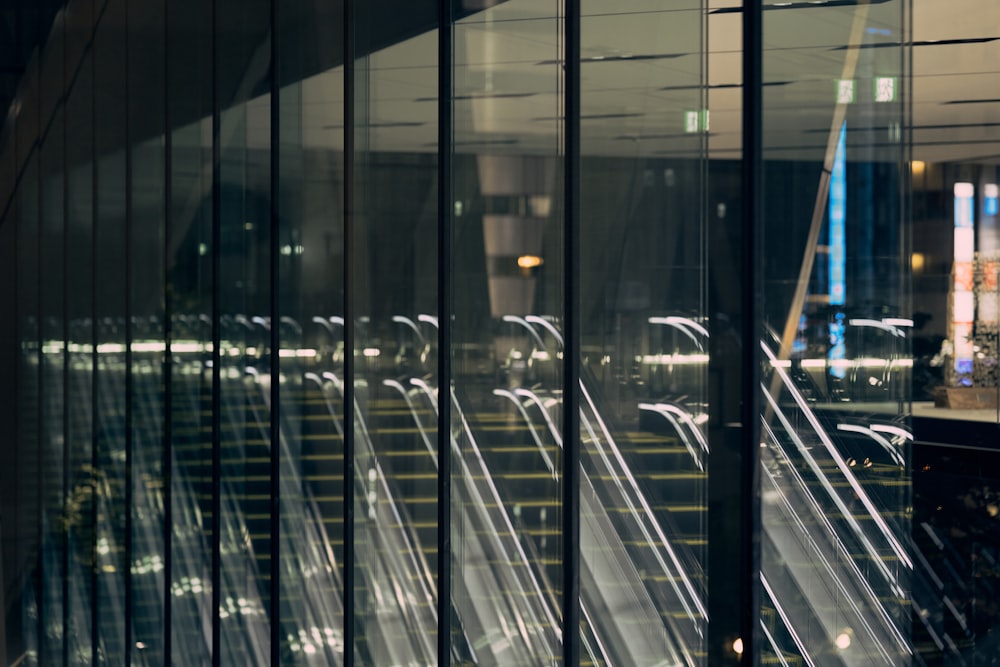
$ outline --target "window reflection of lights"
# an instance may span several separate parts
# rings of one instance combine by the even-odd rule
[[[737,638],[732,645],[732,649],[737,655],[742,655],[744,648],[743,640],[741,638]]]
[[[363,351],[363,356],[370,358],[378,357],[381,353],[380,349],[376,348],[365,348]]]
[[[689,365],[706,364],[709,360],[709,355],[705,354],[661,354],[659,355],[645,355],[636,359],[647,365]]]
[[[541,257],[534,255],[522,255],[517,258],[517,263],[520,268],[526,269],[535,268],[541,265],[543,261]]]
[[[279,356],[283,358],[312,358],[318,356],[318,350],[311,348],[302,348],[300,349],[283,349],[279,350]]]

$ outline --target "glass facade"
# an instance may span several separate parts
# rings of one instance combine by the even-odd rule
[[[0,477],[3,623],[0,659],[11,665],[827,665],[986,664],[1000,619],[989,603],[998,551],[997,502],[986,464],[914,445],[914,426],[933,417],[981,418],[993,430],[965,447],[997,446],[997,101],[987,94],[999,13],[976,0],[949,15],[910,0],[775,2],[768,0],[336,0],[69,0],[24,75],[0,139],[0,416],[8,434]],[[955,505],[979,523],[949,532],[940,512]]]

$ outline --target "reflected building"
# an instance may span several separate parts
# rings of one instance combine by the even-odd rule
[[[958,664],[991,654],[997,610],[990,606],[998,503],[990,472],[967,454],[996,447],[997,185],[992,63],[997,11],[978,0],[934,6],[902,0],[858,2],[507,0],[335,0],[68,0],[23,67],[0,140],[0,404],[9,433],[0,486],[4,625],[0,658],[7,665],[860,665]]]

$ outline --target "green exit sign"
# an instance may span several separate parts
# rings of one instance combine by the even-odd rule
[[[707,132],[709,129],[709,112],[706,108],[701,110],[690,110],[684,112],[684,129],[685,133],[690,133]]]
[[[836,98],[838,104],[850,104],[855,102],[856,96],[856,84],[854,79],[840,79],[836,81]]]
[[[896,77],[876,77],[874,80],[874,101],[878,103],[885,103],[895,101],[897,97],[898,86]]]

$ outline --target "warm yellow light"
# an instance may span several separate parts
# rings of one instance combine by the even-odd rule
[[[540,266],[543,262],[541,257],[533,255],[522,255],[517,258],[517,263],[519,267],[526,269],[534,268]]]
[[[836,647],[841,650],[845,650],[849,648],[851,644],[851,638],[849,632],[842,632],[836,637],[835,642]]]
[[[912,271],[916,272],[920,272],[924,269],[925,263],[925,257],[923,253],[913,253],[911,256],[911,267]]]
[[[733,643],[732,646],[734,652],[739,655],[742,655],[744,648],[743,642],[741,638],[737,638]]]
[[[926,162],[918,160],[911,161],[911,173],[915,176],[922,175],[926,168]]]

